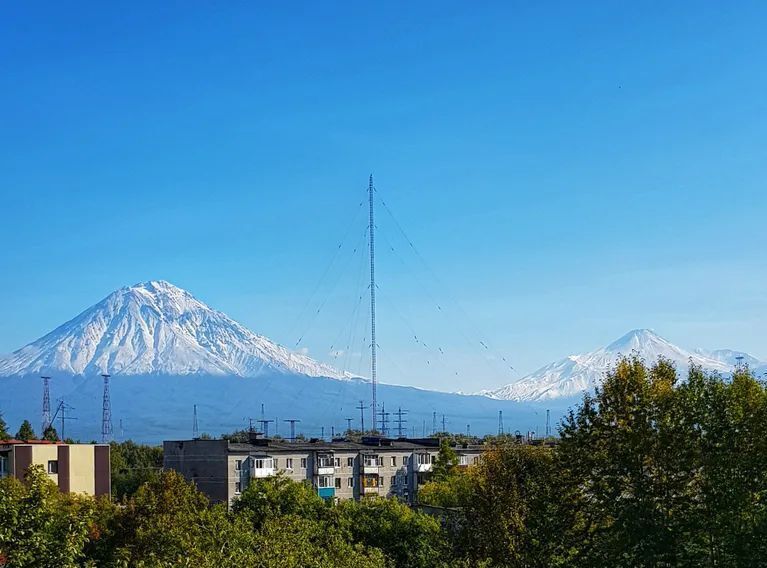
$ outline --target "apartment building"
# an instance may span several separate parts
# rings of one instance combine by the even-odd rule
[[[108,444],[68,444],[59,442],[39,441],[5,440],[0,442],[0,478],[8,476],[24,479],[27,469],[33,465],[41,465],[49,477],[63,492],[81,493],[94,496],[109,495],[111,491],[110,449]]]
[[[272,476],[280,473],[291,479],[309,483],[322,498],[337,500],[370,498],[374,496],[399,498],[408,502],[415,502],[419,485],[427,482],[440,447],[438,439],[392,439],[380,437],[367,437],[358,442],[337,438],[330,442],[319,440],[289,442],[253,436],[248,443],[232,442],[224,440],[164,441],[164,468],[176,470],[193,483],[214,502],[232,502],[245,488],[252,479]],[[482,451],[482,446],[455,447],[461,465],[476,464]]]

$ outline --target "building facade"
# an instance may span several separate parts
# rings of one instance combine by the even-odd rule
[[[225,440],[164,441],[164,468],[178,471],[193,483],[214,502],[232,502],[247,486],[252,479],[274,476],[279,473],[292,480],[309,483],[322,498],[339,500],[377,497],[395,497],[411,503],[416,502],[418,487],[429,479],[439,448],[439,439],[392,439],[377,437],[363,438],[361,442],[338,439],[328,442],[317,440],[291,442],[254,437],[249,443],[230,442]],[[482,446],[455,446],[460,465],[477,464],[482,451]]]
[[[95,496],[111,494],[110,449],[107,444],[69,444],[57,442],[7,440],[0,442],[0,477],[12,476],[23,480],[28,468],[33,465],[41,465],[49,477],[63,492],[80,493]]]

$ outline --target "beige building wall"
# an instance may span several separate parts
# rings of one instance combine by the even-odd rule
[[[39,445],[32,445],[32,465],[41,465],[52,481],[58,485],[59,477],[57,473],[50,473],[48,469],[49,462],[56,462],[58,467],[58,445],[54,444],[46,445],[41,444]]]
[[[69,445],[69,492],[82,493],[93,495],[95,492],[95,459],[94,446],[90,445]]]

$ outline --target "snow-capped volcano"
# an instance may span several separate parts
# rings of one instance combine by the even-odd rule
[[[117,290],[95,305],[43,337],[0,360],[0,376],[39,374],[97,375],[103,373],[118,375],[187,375],[191,374],[254,377],[266,372],[298,374],[318,377],[347,378],[346,374],[303,355],[295,353],[255,333],[198,300],[188,292],[164,281],[150,281]]]
[[[688,351],[677,346],[648,329],[638,329],[631,331],[607,346],[585,354],[571,356],[543,367],[516,382],[510,384],[493,391],[484,391],[480,393],[493,398],[520,401],[537,401],[578,396],[584,391],[591,390],[600,383],[606,372],[622,355],[628,355],[635,352],[649,363],[654,362],[661,356],[674,363],[678,371],[685,375],[691,361],[707,370],[728,373],[732,371],[738,356],[744,356],[743,362],[748,364],[753,368],[760,368],[766,364],[746,354],[729,350],[720,350],[708,352],[703,350]]]

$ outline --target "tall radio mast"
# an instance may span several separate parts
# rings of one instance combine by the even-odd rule
[[[369,182],[369,236],[370,258],[370,300],[371,322],[371,368],[372,390],[372,401],[371,410],[373,430],[376,431],[377,397],[376,338],[376,329],[375,320],[376,314],[375,293],[376,289],[375,282],[375,246],[374,235],[375,231],[374,216],[374,196],[373,175],[370,173]]]

